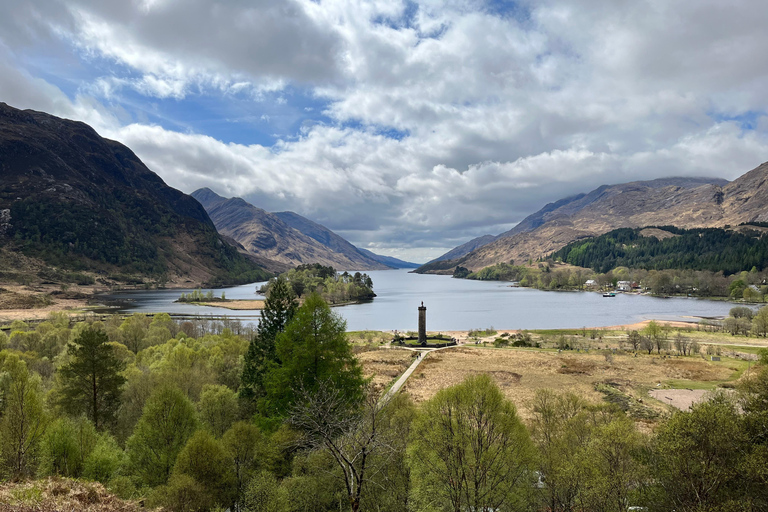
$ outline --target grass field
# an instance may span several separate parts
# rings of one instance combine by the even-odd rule
[[[607,392],[596,389],[604,385],[616,390],[626,401],[656,409],[661,414],[666,408],[648,396],[648,390],[669,387],[698,388],[714,389],[719,384],[737,379],[746,367],[746,362],[724,357],[720,362],[708,361],[699,356],[662,358],[656,355],[636,355],[620,352],[614,353],[557,351],[530,349],[495,349],[464,346],[443,350],[429,354],[403,388],[418,402],[431,398],[438,390],[459,383],[468,375],[486,373],[492,376],[507,397],[514,402],[523,418],[530,418],[530,403],[537,389],[549,388],[558,391],[570,391],[594,402],[603,401]]]
[[[380,393],[385,389],[405,371],[411,364],[416,355],[415,351],[400,349],[383,349],[379,350],[369,350],[357,353],[357,358],[363,367],[365,377],[373,377],[372,382],[375,392]]]

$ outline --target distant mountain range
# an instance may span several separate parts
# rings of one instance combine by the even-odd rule
[[[88,125],[29,110],[22,111],[0,102],[0,260],[15,262],[0,270],[0,279],[28,282],[56,280],[72,272],[90,272],[103,284],[126,278],[189,285],[238,283],[265,279],[270,275],[219,234],[204,208],[193,198],[166,185],[161,178],[147,168],[132,151],[120,143],[102,138]]]
[[[731,182],[722,179],[700,178],[668,178],[599,187],[591,192],[570,197],[549,204],[526,218],[511,230],[494,237],[485,236],[462,245],[416,270],[416,272],[450,274],[457,265],[476,271],[493,264],[513,261],[520,264],[546,256],[575,240],[597,236],[617,228],[669,225],[684,228],[719,227],[747,222],[762,222],[768,220],[768,162]]]
[[[270,213],[239,198],[225,198],[205,187],[190,194],[203,205],[220,233],[233,239],[252,255],[264,261],[270,260],[280,265],[296,266],[307,263],[320,263],[341,270],[377,270],[395,268],[414,268],[419,265],[392,258],[378,255],[366,250],[359,249],[337,234],[325,227],[293,212]],[[265,262],[266,268],[279,269]]]

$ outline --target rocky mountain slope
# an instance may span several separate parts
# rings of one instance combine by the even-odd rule
[[[292,212],[270,213],[239,198],[227,199],[204,187],[192,193],[209,214],[219,232],[232,238],[240,244],[252,255],[292,266],[308,263],[319,263],[332,266],[340,270],[378,270],[392,268],[365,255],[341,237],[324,227]]]
[[[760,222],[768,219],[768,162],[729,183],[725,180],[704,178],[669,178],[601,187],[587,194],[581,194],[549,204],[524,220],[513,229],[500,235],[493,241],[461,257],[422,267],[419,272],[451,273],[457,264],[474,271],[496,263],[513,261],[518,264],[547,255],[573,241],[602,234],[617,228],[668,225],[686,228],[707,227],[718,227],[746,222]]]
[[[420,266],[419,264],[402,260],[394,257],[376,254],[366,249],[358,248],[359,251],[377,261],[395,269],[406,269],[410,268],[414,269]]]
[[[314,222],[294,212],[288,211],[273,213],[287,224],[302,233],[312,238],[332,250],[345,255],[351,259],[356,260],[362,255],[367,260],[372,260],[382,264],[389,268],[417,268],[419,265],[408,262],[392,257],[384,256],[376,254],[369,250],[358,248],[340,236],[324,226]]]
[[[453,249],[429,262],[430,263],[442,261],[448,261],[460,258],[473,251],[483,246],[491,243],[499,238],[499,236],[489,235],[484,235],[473,239]]]
[[[0,249],[6,252],[18,252],[54,268],[92,272],[106,281],[114,274],[129,274],[158,282],[188,284],[245,282],[266,278],[268,274],[219,235],[208,215],[196,200],[166,185],[161,178],[146,167],[130,149],[119,143],[102,138],[88,125],[33,111],[21,111],[0,102]]]

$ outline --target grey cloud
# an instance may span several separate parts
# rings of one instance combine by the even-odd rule
[[[247,2],[211,2],[203,0],[174,0],[138,3],[134,2],[106,2],[94,0],[72,0],[69,4],[81,23],[71,36],[98,51],[121,60],[143,71],[163,75],[183,74],[191,69],[203,75],[211,73],[230,79],[241,76],[258,82],[267,79],[287,79],[302,82],[321,82],[333,80],[337,72],[341,41],[333,32],[315,22],[305,11],[301,2],[294,0],[259,0]],[[153,63],[150,55],[141,55],[142,51],[158,53]]]

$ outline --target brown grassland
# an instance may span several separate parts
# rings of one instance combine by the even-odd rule
[[[139,503],[122,500],[107,492],[103,486],[96,482],[81,482],[69,479],[51,477],[47,479],[37,480],[19,483],[7,482],[0,484],[0,512],[62,512],[66,511],[99,512],[136,512],[150,510],[145,508]]]
[[[607,355],[600,353],[581,353],[546,351],[531,349],[501,349],[466,347],[458,347],[430,353],[403,388],[418,403],[429,399],[440,389],[459,383],[467,376],[478,373],[490,374],[504,393],[515,405],[523,418],[528,419],[531,415],[530,403],[537,389],[549,388],[558,391],[571,391],[593,402],[601,402],[605,395],[595,389],[600,384],[608,385],[637,401],[662,412],[665,407],[648,397],[648,391],[660,387],[713,389],[718,385],[738,378],[743,371],[743,362],[723,357],[720,363],[705,360],[701,357],[662,358],[656,355],[634,355],[630,353],[619,353]]]
[[[365,378],[372,377],[372,384],[375,392],[378,394],[390,386],[411,364],[416,355],[415,351],[400,349],[373,349],[357,353],[357,358],[363,366],[364,374]]]

